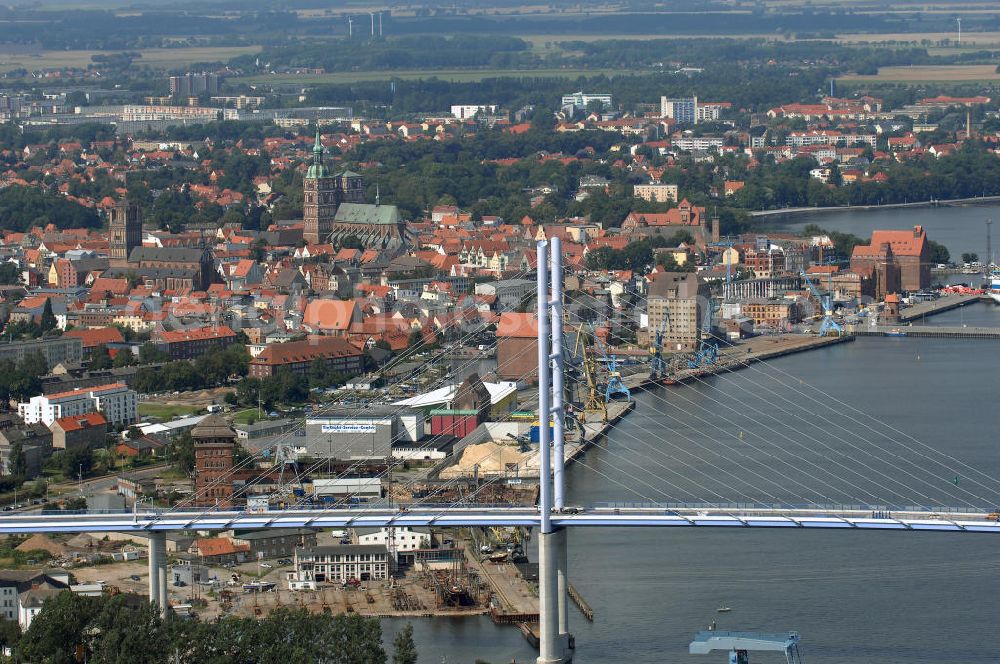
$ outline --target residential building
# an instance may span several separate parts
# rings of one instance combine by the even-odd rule
[[[708,290],[695,273],[662,272],[655,275],[648,288],[647,303],[648,329],[650,336],[658,330],[663,330],[663,349],[670,351],[688,351],[696,349],[704,333],[709,331],[703,329],[705,309],[709,305]]]
[[[208,326],[160,332],[155,338],[155,343],[175,360],[186,359],[195,359],[211,351],[221,349],[236,343],[237,335],[232,329],[225,325]]]
[[[241,563],[251,559],[250,546],[243,544],[237,544],[228,538],[224,537],[213,537],[211,538],[200,538],[195,540],[188,549],[188,553],[196,556],[203,562],[209,564]]]
[[[213,73],[186,73],[182,75],[169,77],[169,86],[170,94],[176,96],[184,98],[191,97],[197,97],[204,93],[215,95],[219,94],[220,77]]]
[[[385,545],[337,545],[333,546],[319,546],[296,549],[294,559],[294,581],[313,581],[317,583],[345,583],[349,581],[370,581],[387,579],[390,572],[390,562],[388,550]]]
[[[566,107],[571,106],[576,109],[581,110],[587,109],[591,102],[601,102],[603,109],[611,109],[613,105],[612,95],[605,93],[585,93],[581,91],[563,96],[561,106]]]
[[[497,112],[497,105],[452,105],[450,109],[451,114],[458,119],[463,120],[475,117],[477,114],[492,115]]]
[[[251,557],[258,560],[262,558],[267,559],[290,557],[294,555],[296,548],[315,547],[317,543],[317,535],[315,530],[307,528],[289,528],[287,529],[269,529],[253,531],[236,531],[228,537],[234,545],[248,548]]]
[[[77,416],[70,416],[57,419],[49,426],[52,436],[52,447],[56,449],[94,449],[103,446],[107,438],[107,420],[100,412],[91,412]]]
[[[500,317],[496,332],[497,344],[497,376],[503,379],[528,382],[537,382],[538,361],[537,348],[539,331],[537,317],[531,313],[503,312]]]
[[[41,423],[27,424],[12,414],[2,414],[0,418],[0,473],[6,475],[10,473],[12,468],[12,453],[15,449],[14,445],[19,445],[23,453],[23,460],[25,464],[25,474],[27,478],[32,478],[40,474],[43,462],[53,453],[52,440],[52,432]]]
[[[646,184],[644,185],[634,185],[634,196],[647,201],[663,203],[671,202],[678,203],[678,185],[674,184]]]
[[[41,422],[50,427],[55,420],[67,417],[78,417],[95,411],[100,412],[109,423],[120,425],[127,425],[137,421],[137,394],[123,383],[114,383],[106,385],[74,390],[55,394],[34,396],[27,402],[19,403],[18,408],[19,414],[26,423]]]
[[[16,364],[21,363],[25,358],[37,352],[42,354],[50,370],[58,364],[73,365],[79,365],[83,358],[83,343],[80,339],[71,337],[55,337],[50,338],[0,343],[0,361],[8,360]]]
[[[364,353],[344,338],[314,336],[305,340],[267,345],[258,355],[251,360],[249,367],[249,376],[257,378],[271,377],[281,369],[286,369],[301,375],[306,375],[314,362],[323,361],[329,370],[350,377],[362,373],[364,366]]]
[[[678,125],[689,124],[695,124],[698,120],[697,114],[698,102],[697,97],[687,98],[669,98],[664,95],[661,99],[661,117],[674,119]]]
[[[497,297],[495,308],[497,312],[511,311],[522,305],[526,299],[532,296],[535,291],[535,281],[515,278],[482,283],[475,286],[475,295],[489,295]]]

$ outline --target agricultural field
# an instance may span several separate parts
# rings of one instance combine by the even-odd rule
[[[140,50],[142,57],[134,62],[138,65],[165,68],[182,67],[193,62],[225,62],[237,56],[260,52],[260,46],[235,46],[233,47],[198,47],[160,48]],[[33,53],[23,53],[0,52],[0,72],[23,68],[28,70],[55,69],[66,67],[85,68],[92,63],[92,57],[96,55],[110,55],[116,52],[83,50],[53,51]]]
[[[842,82],[956,82],[1000,81],[1000,75],[997,71],[995,65],[950,65],[948,66],[904,66],[882,67],[877,75],[850,75],[839,77]]]

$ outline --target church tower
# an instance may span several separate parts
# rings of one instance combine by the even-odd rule
[[[110,252],[109,250],[110,265],[114,267],[126,267],[131,250],[142,245],[142,225],[140,209],[137,205],[124,200],[119,202],[110,210],[109,233]]]
[[[323,162],[323,149],[320,139],[320,134],[317,130],[313,153],[313,162],[310,166],[304,179],[304,201],[303,206],[304,228],[304,238],[307,243],[320,244],[328,242],[339,201],[337,194],[336,179],[330,175]]]

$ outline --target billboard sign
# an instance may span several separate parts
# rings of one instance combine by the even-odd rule
[[[325,424],[321,425],[321,429],[322,433],[353,434],[373,434],[377,432],[377,426],[373,424],[361,424],[339,423],[337,424]]]

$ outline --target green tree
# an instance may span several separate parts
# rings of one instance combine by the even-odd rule
[[[94,349],[88,369],[96,371],[109,369],[114,365],[108,349],[106,345],[100,344]]]
[[[928,246],[930,250],[930,262],[937,264],[945,264],[950,262],[950,251],[942,244],[932,240],[928,240]]]
[[[977,253],[965,252],[961,254],[961,259],[963,263],[967,263],[978,262],[979,258]]]
[[[142,364],[147,364],[170,361],[170,357],[168,353],[164,351],[152,342],[146,342],[139,348],[139,362]]]
[[[135,354],[129,348],[125,348],[120,350],[115,356],[112,365],[115,368],[120,368],[138,365],[138,360]]]
[[[412,625],[408,623],[403,629],[399,631],[395,637],[394,641],[393,664],[417,664],[418,656],[413,637],[413,629]]]
[[[11,445],[8,472],[13,477],[15,482],[20,483],[26,479],[28,471],[26,457],[21,441],[16,441]]]
[[[43,333],[56,328],[57,322],[53,312],[51,298],[47,298],[44,305],[39,324],[39,326]]]

